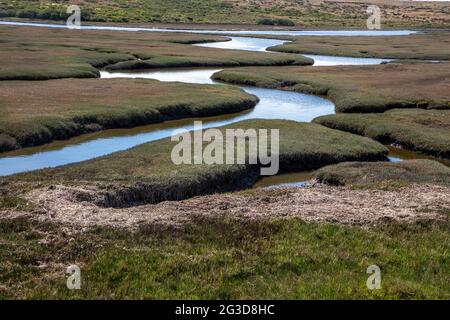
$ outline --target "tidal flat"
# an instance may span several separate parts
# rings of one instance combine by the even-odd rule
[[[343,39],[315,37],[316,46],[342,45],[342,51],[328,52],[334,56],[358,51],[362,56],[378,56],[385,40],[385,51],[400,60],[382,65],[312,67],[313,60],[300,54],[266,52],[263,45],[258,52],[201,47],[193,44],[230,42],[228,37],[207,34],[54,29],[17,26],[0,26],[0,94],[0,138],[6,151],[89,132],[115,136],[117,131],[107,133],[104,129],[126,127],[139,132],[139,125],[171,119],[195,119],[238,114],[243,110],[251,111],[258,102],[258,87],[268,88],[256,115],[271,115],[270,119],[249,118],[218,128],[280,129],[280,173],[308,177],[301,187],[279,186],[252,188],[260,179],[261,165],[176,165],[170,157],[175,143],[166,137],[80,162],[0,178],[0,299],[449,299],[449,166],[414,154],[402,162],[388,162],[389,143],[441,157],[448,157],[449,64],[418,61],[430,58],[448,59],[438,52],[448,44],[438,41],[429,34],[419,35],[427,47],[414,45],[418,35],[376,40],[377,47],[367,47],[368,37],[356,38],[358,45],[351,47]],[[241,89],[202,78],[198,84],[137,79],[98,79],[102,73],[143,71],[178,67],[230,67],[213,76],[224,83],[251,86]],[[82,289],[74,292],[66,289],[66,266],[79,264],[83,275]],[[373,291],[366,289],[367,265],[379,265],[383,273],[383,289]],[[40,153],[41,149],[17,150],[27,155]],[[299,100],[300,92],[322,96],[330,100],[304,95]],[[308,123],[312,114],[325,116]],[[53,158],[64,158],[64,153],[54,153]],[[337,114],[332,116],[334,101]],[[118,143],[113,139],[104,143]]]

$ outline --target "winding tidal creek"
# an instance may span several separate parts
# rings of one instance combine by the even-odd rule
[[[84,161],[171,136],[174,130],[183,128],[189,130],[193,129],[194,118],[180,120],[172,121],[129,129],[117,129],[87,134],[64,141],[58,141],[37,147],[28,148],[3,154],[0,160],[0,175],[4,176],[28,171],[69,164]],[[334,113],[335,107],[332,102],[321,97],[293,92],[242,86],[240,88],[250,94],[257,96],[260,100],[254,109],[241,113],[216,117],[202,118],[204,129],[221,126],[249,119],[283,119],[304,122],[311,122],[316,117]],[[112,73],[105,71],[101,71],[101,79],[116,78],[140,78],[155,79],[161,81],[192,83],[215,85],[224,85],[211,79],[213,74],[223,69],[217,68],[171,69],[160,70],[153,69],[145,72],[124,72]],[[265,51],[270,47],[287,42],[282,40],[234,36],[234,34],[254,34],[250,31],[228,32],[223,31],[195,30],[196,33],[205,33],[232,34],[231,41],[200,44],[196,45],[230,50]],[[314,66],[357,65],[379,64],[388,61],[383,59],[358,58],[305,55],[315,60]],[[307,35],[344,35],[348,36],[367,35],[375,36],[380,35],[406,35],[414,32],[406,31],[382,31],[378,32],[366,31],[305,31]],[[257,186],[292,184],[299,184],[308,178],[309,173],[296,173],[263,179]],[[110,27],[100,27],[86,26],[85,29],[117,30],[124,31],[154,31],[181,32],[184,30],[176,30]],[[22,23],[15,23],[21,25],[45,27],[61,27],[61,25],[54,25]],[[284,35],[285,33],[267,31],[263,34]],[[288,35],[305,35],[300,31],[291,31]],[[391,160],[400,160],[398,156]],[[0,24],[13,24],[11,23],[0,22]]]

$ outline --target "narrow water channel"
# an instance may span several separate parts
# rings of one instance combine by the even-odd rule
[[[188,33],[209,34],[232,35],[267,35],[290,36],[387,36],[410,35],[418,32],[411,30],[319,30],[237,30],[218,30],[184,29],[162,28],[132,27],[97,25],[93,25],[83,24],[80,29],[87,30],[127,31],[132,32],[169,32]],[[66,28],[66,24],[32,22],[0,21],[0,25],[29,26],[34,27],[57,28]]]
[[[50,167],[54,167],[87,160],[115,152],[128,149],[134,146],[164,138],[169,137],[175,129],[184,128],[188,130],[193,130],[193,119],[185,119],[129,129],[121,129],[109,130],[85,135],[64,141],[58,141],[42,146],[24,149],[3,154],[0,160],[0,176],[7,175]],[[259,97],[260,101],[254,109],[242,113],[217,117],[201,118],[204,123],[204,128],[221,126],[248,119],[284,119],[305,122],[309,122],[316,117],[334,113],[334,105],[331,101],[317,96],[285,91],[241,86],[244,91]],[[105,71],[101,71],[101,79],[116,78],[147,78],[162,81],[175,81],[189,83],[220,85],[211,79],[212,75],[222,69],[217,68],[197,69],[174,69],[154,70],[143,72],[130,72],[110,73]],[[231,41],[205,44],[198,45],[225,49],[259,51],[266,51],[268,47],[287,42],[282,40],[232,36]],[[388,60],[378,59],[369,59],[308,55],[315,60],[315,66],[332,65],[355,65],[378,64]],[[263,186],[285,184],[300,184],[312,174],[308,173],[302,173],[290,174],[267,178],[259,182],[257,186]],[[410,34],[410,31],[392,31],[373,33],[366,31],[344,31],[345,35],[385,35]],[[129,28],[111,27],[112,29],[104,29],[109,27],[83,27],[87,29],[95,29],[133,31],[160,31],[155,29],[148,30]],[[343,35],[341,31],[331,31],[325,35]],[[312,35],[323,35],[324,31],[315,31]],[[205,30],[195,30],[200,33],[211,33]],[[61,27],[61,25],[42,25],[41,26]],[[28,24],[18,23],[18,25],[30,25]],[[169,30],[174,33],[178,30]]]

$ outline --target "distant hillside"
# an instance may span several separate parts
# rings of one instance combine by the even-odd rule
[[[66,8],[69,4],[77,4],[81,6],[83,21],[112,22],[165,23],[199,23],[222,24],[249,24],[312,27],[330,26],[341,27],[364,27],[367,16],[366,10],[368,5],[376,4],[381,7],[384,27],[450,27],[450,2],[422,2],[377,0],[367,1],[345,0],[215,0],[69,0],[52,1],[48,0],[0,0],[0,17],[12,17],[57,20],[63,20],[67,18]]]

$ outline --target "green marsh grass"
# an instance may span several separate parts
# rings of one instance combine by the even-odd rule
[[[450,110],[397,109],[393,109],[380,114],[339,114],[320,117],[313,120],[315,122],[331,128],[350,132],[369,137],[387,144],[397,144],[407,149],[422,152],[434,156],[446,159],[450,159]]]
[[[324,167],[318,170],[315,174],[315,178],[320,182],[334,185],[347,186],[361,188],[378,188],[389,189],[409,186],[412,184],[425,184],[450,185],[450,168],[447,166],[436,161],[421,159],[419,160],[410,160],[399,162],[348,162]]]
[[[213,116],[238,112],[250,109],[256,105],[257,98],[235,87],[176,83],[165,83],[154,80],[134,79],[61,79],[55,80],[30,82],[24,81],[0,81],[1,112],[0,119],[0,152],[38,145],[79,135],[84,133],[114,128],[125,128],[183,118]]]
[[[309,67],[302,67],[288,66],[284,67],[236,68],[222,71],[213,75],[214,79],[230,83],[289,90],[325,96],[335,103],[337,112],[354,113],[366,113],[383,112],[390,109],[399,108],[450,109],[450,87],[447,80],[450,75],[450,63],[403,63],[398,64],[359,66]]]
[[[67,237],[58,225],[38,222],[24,218],[0,220],[1,257],[0,262],[1,278],[0,298],[69,299],[449,299],[449,223],[420,222],[407,224],[386,222],[367,228],[324,223],[306,223],[297,219],[240,221],[229,218],[197,219],[181,228],[145,228],[135,233],[106,229],[93,229]],[[82,290],[71,291],[66,288],[65,267],[75,263],[81,266]],[[366,288],[367,266],[377,264],[382,270],[382,289],[370,291]]]

